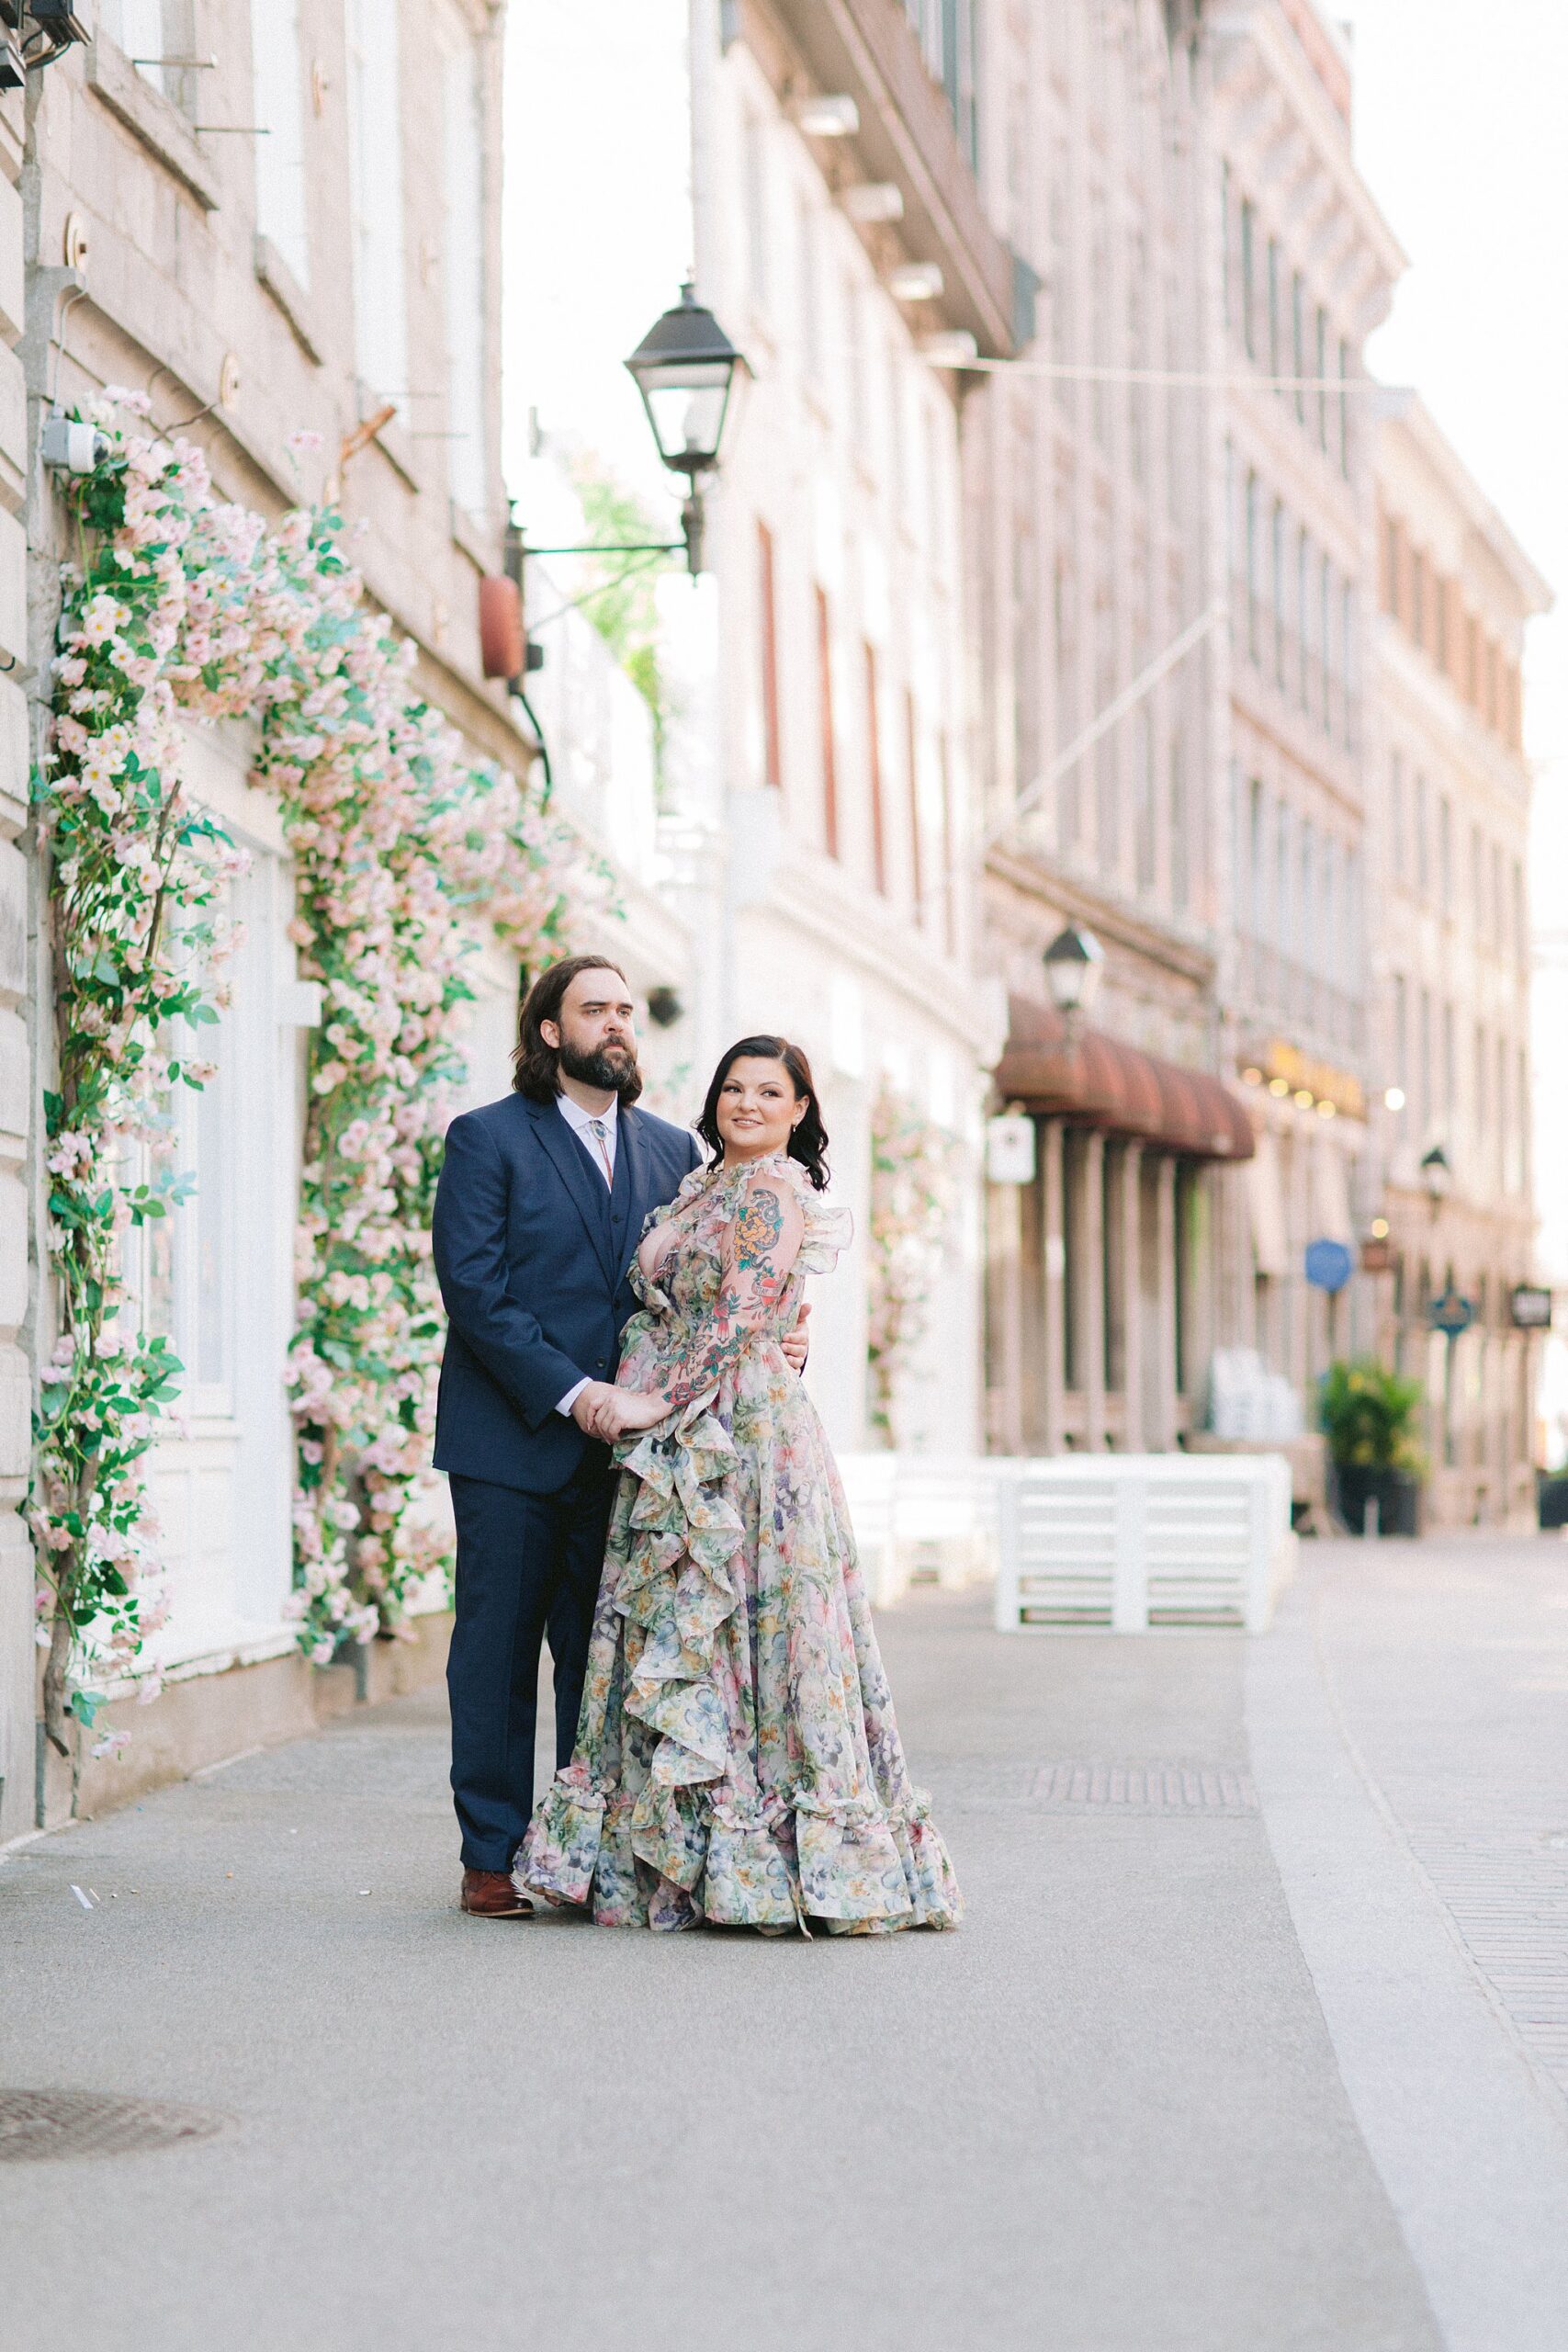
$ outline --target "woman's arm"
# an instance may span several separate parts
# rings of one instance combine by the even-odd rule
[[[607,1402],[599,1420],[599,1434],[610,1439],[629,1429],[652,1426],[709,1388],[779,1305],[804,1237],[804,1217],[792,1191],[773,1173],[752,1177],[743,1193],[737,1215],[725,1237],[717,1297],[694,1355],[680,1365],[662,1391],[649,1396],[618,1389],[613,1405]]]

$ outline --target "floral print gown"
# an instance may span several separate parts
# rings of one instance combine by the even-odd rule
[[[734,1168],[694,1170],[671,1205],[648,1220],[674,1229],[652,1277],[635,1261],[630,1277],[643,1306],[626,1329],[618,1385],[672,1396],[671,1413],[653,1429],[625,1436],[574,1756],[538,1804],[516,1861],[517,1884],[590,1909],[599,1924],[674,1929],[696,1924],[863,1933],[957,1925],[963,1905],[943,1844],[908,1778],[836,1467],[815,1407],[777,1344],[795,1321],[806,1274],[829,1272],[850,1238],[849,1215],[822,1202],[798,1163],[780,1152]]]

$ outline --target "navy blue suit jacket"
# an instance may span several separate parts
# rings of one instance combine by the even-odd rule
[[[666,1204],[703,1156],[694,1135],[637,1108],[619,1110],[613,1191],[553,1102],[542,1104],[514,1094],[454,1119],[447,1134],[433,1224],[434,1264],[449,1323],[439,1387],[434,1460],[436,1468],[532,1493],[553,1493],[571,1476],[590,1442],[572,1420],[556,1411],[558,1399],[581,1379],[614,1380],[622,1329],[637,1305],[626,1275],[648,1212]]]

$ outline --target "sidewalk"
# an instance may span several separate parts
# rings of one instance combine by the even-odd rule
[[[879,1621],[908,1747],[950,1841],[972,1914],[959,1936],[810,1943],[615,1935],[570,1921],[483,1924],[458,1917],[439,1693],[397,1702],[19,1850],[0,1871],[6,2000],[0,2081],[188,2102],[227,2119],[216,2137],[148,2154],[0,2167],[6,2346],[86,2335],[107,2352],[441,2352],[477,2341],[645,2352],[712,2345],[868,2352],[980,2346],[1015,2352],[1524,2352],[1568,2342],[1568,2120],[1555,2085],[1551,1987],[1506,1974],[1485,1874],[1530,1838],[1526,1905],[1568,1901],[1562,1713],[1568,1673],[1568,1546],[1315,1546],[1273,1635],[1118,1639],[996,1636],[983,1599],[921,1598]]]

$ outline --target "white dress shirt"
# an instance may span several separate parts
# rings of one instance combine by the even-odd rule
[[[559,1114],[588,1151],[589,1156],[608,1187],[612,1187],[616,1155],[618,1100],[613,1096],[606,1110],[597,1114],[588,1112],[564,1092],[557,1097]],[[556,1410],[570,1419],[575,1399],[591,1382],[585,1377],[575,1384],[558,1402]],[[592,1132],[596,1119],[603,1135]]]

